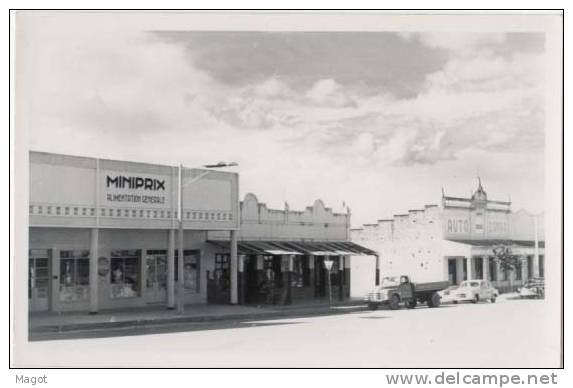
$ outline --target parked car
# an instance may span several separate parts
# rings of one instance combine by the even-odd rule
[[[457,285],[452,285],[447,288],[438,292],[441,298],[441,303],[452,303],[455,299],[455,291],[460,287]]]
[[[543,278],[533,278],[527,280],[525,284],[517,290],[521,298],[544,298],[545,284]]]
[[[496,299],[499,295],[499,291],[491,285],[490,281],[484,280],[467,280],[462,282],[458,288],[454,293],[453,302],[456,303],[468,301],[474,303],[485,300],[489,300],[493,303],[495,303]]]
[[[414,283],[410,281],[408,276],[403,275],[399,277],[395,276],[386,277],[382,279],[382,284],[366,295],[364,300],[370,310],[376,310],[381,305],[387,305],[393,310],[398,309],[402,304],[410,309],[415,308],[418,303],[426,303],[430,307],[439,307],[441,298],[438,292],[448,287],[448,282],[441,281],[425,283]]]

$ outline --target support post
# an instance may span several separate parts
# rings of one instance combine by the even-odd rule
[[[99,235],[99,228],[91,228],[90,249],[89,273],[90,301],[90,305],[89,314],[97,314],[99,306],[98,297],[98,283],[99,279],[98,270],[98,257]]]
[[[238,258],[238,287],[239,291],[238,296],[238,303],[242,305],[246,304],[245,303],[245,296],[246,288],[245,277],[246,279],[245,272],[245,261],[246,257],[243,255],[239,255]]]
[[[181,219],[179,223],[178,238],[178,260],[177,264],[178,269],[177,296],[177,309],[180,314],[184,313],[184,264],[184,237],[183,224]]]
[[[534,214],[534,248],[533,269],[533,277],[537,278],[538,276],[539,278],[539,250],[538,229],[538,216]]]
[[[473,280],[474,276],[473,271],[473,261],[471,256],[467,258],[466,257],[467,265],[467,280]]]
[[[375,277],[375,284],[376,286],[380,285],[380,259],[378,255],[375,256],[376,260],[376,264]]]
[[[175,230],[170,228],[169,232],[168,249],[167,272],[167,308],[171,310],[175,309]]]
[[[238,269],[237,246],[237,230],[231,230],[230,235],[230,304],[238,304]]]
[[[490,280],[489,271],[489,259],[487,256],[483,256],[482,259],[482,267],[483,279],[488,281]]]
[[[458,258],[460,257],[456,258],[456,284],[460,284],[461,282],[465,280],[464,277],[464,273],[463,269],[464,263],[465,258]]]

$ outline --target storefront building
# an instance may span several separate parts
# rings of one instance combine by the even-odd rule
[[[452,285],[468,279],[487,279],[503,292],[516,288],[530,278],[543,277],[545,268],[543,215],[534,215],[522,210],[512,213],[510,201],[489,200],[480,180],[476,190],[471,198],[453,197],[442,193],[441,205],[427,205],[422,209],[409,210],[407,214],[398,214],[389,219],[383,219],[374,224],[367,224],[360,228],[351,229],[352,241],[365,246],[377,252],[379,256],[376,266],[375,283],[380,276],[407,274],[415,281],[421,282],[440,281],[448,280]],[[512,253],[520,258],[518,267],[513,271],[506,272],[501,270],[499,263],[493,260],[493,249],[501,245],[510,247]]]
[[[152,303],[162,303],[171,308],[175,307],[176,287],[179,278],[178,219],[179,167],[71,156],[30,151],[29,254],[29,311],[52,311],[85,310],[94,313],[101,309],[143,306]],[[238,174],[218,171],[182,168],[183,263],[184,299],[186,303],[207,303],[207,275],[215,270],[213,246],[207,242],[207,230],[223,230],[235,235],[239,227]]]
[[[330,277],[330,295],[335,302],[349,298],[351,278],[350,257],[355,256],[375,255],[375,252],[349,241],[350,212],[336,213],[325,207],[321,200],[317,200],[303,211],[292,211],[286,203],[284,209],[269,209],[264,203],[260,203],[255,195],[248,193],[241,203],[241,228],[238,233],[239,302],[247,304],[287,304],[328,298],[328,277]],[[229,236],[224,232],[209,232],[209,242],[220,248],[220,252],[228,252]],[[329,271],[324,263],[329,261],[333,264]]]
[[[101,309],[135,307],[156,304],[174,308],[178,299],[179,272],[182,267],[184,303],[228,303],[235,304],[290,303],[302,300],[326,297],[327,276],[331,277],[333,296],[339,299],[347,297],[350,281],[350,256],[375,253],[349,242],[350,214],[335,214],[319,201],[302,212],[268,209],[249,193],[241,204],[238,198],[238,174],[212,170],[181,168],[182,194],[182,239],[179,238],[179,167],[91,158],[36,152],[30,152],[29,252],[29,311],[88,311],[95,314]],[[334,261],[330,275],[325,271],[324,260]],[[183,264],[179,264],[181,244]]]

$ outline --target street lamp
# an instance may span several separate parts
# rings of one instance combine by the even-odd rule
[[[328,289],[329,297],[329,305],[331,308],[332,304],[332,300],[331,283],[331,275],[330,273],[333,266],[333,260],[327,259],[328,260],[324,260],[325,270],[326,268],[327,274]]]
[[[212,171],[204,171],[200,174],[184,184],[182,175],[183,165],[180,163],[178,174],[178,184],[179,188],[178,199],[178,236],[179,234],[178,243],[178,274],[179,272],[177,287],[178,288],[177,309],[178,313],[182,314],[184,311],[184,246],[183,241],[184,237],[183,220],[183,187],[188,186],[198,181],[211,172]],[[227,163],[223,162],[219,162],[216,164],[205,165],[202,167],[211,168],[218,168],[238,166],[238,163],[234,162]]]

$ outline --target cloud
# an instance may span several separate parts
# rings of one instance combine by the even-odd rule
[[[306,97],[316,104],[326,106],[339,108],[346,107],[356,107],[356,103],[348,94],[343,91],[341,86],[333,79],[321,79],[314,84],[310,90],[306,93]]]

